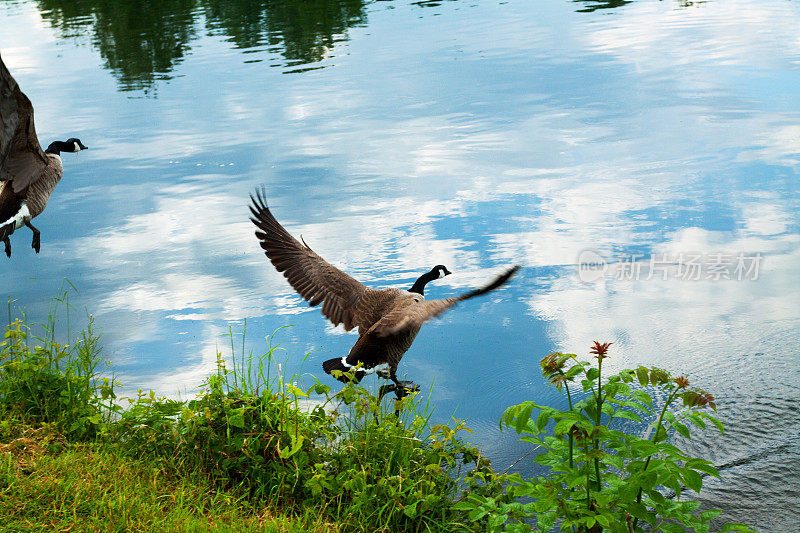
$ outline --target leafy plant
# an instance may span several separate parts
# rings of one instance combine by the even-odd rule
[[[517,474],[508,477],[507,495],[512,499],[505,502],[482,495],[470,495],[454,507],[474,517],[488,517],[488,531],[549,531],[556,525],[564,531],[597,532],[605,530],[622,532],[651,531],[684,531],[687,527],[699,532],[711,531],[710,521],[720,514],[715,510],[699,511],[699,502],[682,499],[685,487],[700,493],[704,475],[719,476],[717,470],[709,461],[693,457],[667,440],[676,433],[689,440],[691,424],[704,430],[708,422],[723,432],[723,425],[702,407],[716,408],[713,396],[700,388],[691,388],[687,377],[674,378],[665,370],[640,366],[634,370],[625,370],[604,379],[602,369],[610,344],[595,342],[591,350],[597,361],[596,365],[578,359],[574,354],[552,353],[541,361],[543,375],[561,392],[566,392],[569,409],[561,410],[531,401],[508,408],[502,417],[501,426],[510,427],[523,436],[520,440],[534,444],[541,452],[534,461],[549,468],[548,475],[526,480]],[[744,524],[726,524],[721,531],[751,531]],[[646,425],[644,436],[636,434]],[[660,406],[654,397],[664,399]]]
[[[50,424],[71,440],[92,439],[104,429],[110,413],[110,403],[115,396],[113,379],[99,377],[102,359],[100,341],[93,328],[93,318],[89,316],[88,325],[72,345],[62,345],[55,341],[56,317],[58,305],[64,303],[69,310],[68,292],[62,291],[59,298],[55,298],[46,323],[32,327],[18,319],[6,326],[0,348],[0,409],[7,423],[14,421],[37,425]]]
[[[319,508],[345,531],[422,531],[458,528],[469,530],[482,530],[482,523],[473,524],[451,506],[462,491],[458,484],[462,469],[474,463],[469,486],[488,493],[499,493],[500,485],[484,483],[491,474],[491,464],[473,447],[461,441],[458,434],[469,431],[463,421],[430,426],[431,406],[412,395],[393,402],[376,397],[363,387],[352,383],[333,394],[330,387],[315,380],[309,387],[301,387],[300,375],[286,379],[276,358],[278,347],[270,337],[268,351],[262,356],[245,355],[243,349],[237,354],[236,335],[230,330],[231,352],[227,358],[218,352],[217,371],[206,379],[197,397],[185,403],[140,391],[110,428],[108,437],[130,455],[151,457],[169,471],[203,473],[218,487],[244,489],[254,503],[259,501],[291,509]]]

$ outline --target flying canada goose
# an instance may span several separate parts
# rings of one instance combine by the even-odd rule
[[[257,190],[255,199],[251,194],[251,220],[258,228],[255,234],[267,256],[278,271],[283,273],[293,288],[312,306],[322,303],[322,313],[336,326],[343,323],[346,332],[358,326],[359,337],[347,356],[328,360],[323,363],[325,373],[354,371],[354,381],[359,381],[365,374],[374,373],[393,382],[392,391],[407,390],[414,383],[397,381],[396,369],[404,354],[409,348],[424,322],[439,315],[459,302],[484,294],[505,284],[520,267],[515,265],[486,286],[455,297],[426,301],[423,295],[425,284],[451,273],[442,265],[438,265],[418,278],[408,291],[395,288],[373,289],[369,288],[325,261],[306,244],[295,239],[279,224],[270,211],[261,192]],[[347,377],[340,374],[333,374],[339,381],[347,382]]]
[[[40,231],[29,222],[43,211],[51,194],[62,177],[63,171],[60,152],[77,152],[88,148],[76,138],[51,143],[46,151],[42,151],[35,132],[32,104],[21,90],[0,57],[0,239],[4,242],[6,256],[11,257],[10,235],[24,225],[33,231],[32,247],[38,254],[40,249]]]

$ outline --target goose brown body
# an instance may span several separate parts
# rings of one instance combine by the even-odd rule
[[[494,290],[509,280],[519,267],[514,266],[485,286],[462,295],[444,299],[426,300],[422,294],[395,288],[373,289],[364,285],[324,260],[306,244],[295,239],[272,215],[261,191],[257,191],[255,197],[251,196],[251,219],[258,229],[255,233],[266,255],[278,271],[282,272],[293,288],[312,306],[322,304],[322,313],[335,325],[343,324],[346,331],[358,327],[359,338],[346,357],[326,361],[323,367],[326,371],[349,369],[361,364],[355,378],[360,379],[364,372],[377,371],[396,382],[396,369],[405,352],[409,349],[424,322],[439,315],[459,302]]]
[[[59,151],[77,151],[87,148],[77,139],[52,143],[46,152],[42,150],[35,132],[33,106],[16,82],[0,57],[0,238],[5,244],[6,254],[10,257],[10,235],[23,225],[29,226],[34,233],[32,246],[38,254],[39,248],[39,231],[30,224],[31,220],[43,212],[53,191],[63,176],[63,167]]]
[[[0,223],[7,220],[15,215],[21,207],[23,202],[28,208],[30,215],[29,220],[34,218],[43,212],[52,193],[63,176],[63,169],[61,158],[54,154],[46,154],[46,157],[50,160],[36,180],[20,190],[15,190],[14,181],[3,181],[0,185]]]

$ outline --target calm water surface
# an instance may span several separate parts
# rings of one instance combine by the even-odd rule
[[[279,330],[287,372],[319,372],[320,361],[347,353],[355,337],[327,324],[317,309],[308,309],[262,255],[248,220],[247,195],[263,183],[277,218],[324,257],[371,286],[408,287],[420,273],[441,262],[456,274],[428,286],[428,297],[444,297],[475,286],[513,262],[526,267],[512,283],[482,300],[469,302],[425,326],[399,371],[430,389],[439,419],[468,418],[476,440],[502,469],[526,453],[513,434],[499,432],[497,422],[504,407],[526,400],[561,401],[540,379],[538,361],[552,350],[586,353],[592,339],[614,341],[611,363],[618,368],[655,364],[683,374],[715,394],[728,433],[702,435],[692,448],[723,466],[723,479],[709,482],[702,503],[722,508],[726,519],[751,523],[767,531],[794,531],[800,506],[800,342],[800,184],[800,3],[780,0],[681,1],[338,1],[287,2],[202,0],[70,2],[0,1],[0,53],[36,109],[36,126],[42,143],[77,135],[91,150],[65,158],[65,176],[37,225],[42,230],[42,253],[34,256],[26,229],[13,237],[13,258],[0,269],[0,296],[40,321],[66,277],[78,288],[70,303],[94,314],[117,375],[128,391],[147,387],[167,395],[190,395],[211,369],[228,325],[240,332],[246,318],[248,349],[264,352],[266,334]],[[607,263],[589,283],[578,276],[579,256]],[[688,258],[700,256],[700,280],[686,279]],[[758,269],[736,271],[740,258]]]

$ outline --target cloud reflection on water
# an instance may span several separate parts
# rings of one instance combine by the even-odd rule
[[[11,263],[21,272],[36,271],[42,280],[14,279],[27,298],[44,300],[47,282],[78,273],[83,302],[95,313],[124,382],[170,394],[195,388],[213,367],[226,325],[247,319],[251,345],[258,352],[265,334],[292,322],[280,335],[291,353],[310,354],[308,364],[346,352],[355,338],[327,325],[317,309],[308,309],[265,259],[248,220],[247,194],[263,183],[278,220],[327,259],[366,284],[406,287],[430,264],[446,263],[455,273],[429,289],[432,296],[445,296],[482,283],[504,264],[522,262],[525,272],[496,295],[457,309],[426,326],[402,366],[415,380],[435,376],[434,398],[445,417],[458,408],[500,464],[517,458],[513,436],[494,430],[500,409],[522,399],[549,398],[538,380],[538,359],[552,349],[583,353],[593,339],[616,341],[612,365],[660,364],[718,392],[722,417],[737,420],[728,438],[699,441],[722,459],[739,458],[768,445],[759,431],[759,415],[785,432],[798,428],[785,415],[789,399],[796,398],[798,307],[796,291],[800,253],[796,162],[800,153],[796,111],[798,16],[792,3],[710,2],[696,10],[679,10],[674,2],[634,2],[601,17],[572,12],[579,4],[551,3],[533,20],[524,2],[463,4],[455,2],[422,10],[393,2],[392,10],[371,4],[368,31],[354,31],[346,54],[324,60],[335,67],[291,77],[267,66],[288,50],[239,50],[269,44],[270,32],[256,22],[255,45],[244,38],[232,45],[218,34],[192,36],[191,51],[169,66],[173,79],[156,83],[158,99],[131,99],[116,92],[96,50],[56,39],[27,3],[20,6],[10,33],[0,37],[4,58],[16,67],[36,106],[40,134],[50,136],[79,124],[98,140],[80,165],[72,165],[41,222],[50,228],[46,263],[22,254]],[[764,269],[758,282],[614,281],[586,285],[577,279],[574,263],[586,248],[607,255],[727,251],[765,254]],[[21,28],[36,28],[37,40],[25,45]],[[103,197],[104,209],[87,208],[87,199]],[[507,348],[500,365],[494,359],[499,341]],[[243,63],[244,57],[266,59],[262,64]],[[81,109],[78,118],[57,110]]]

